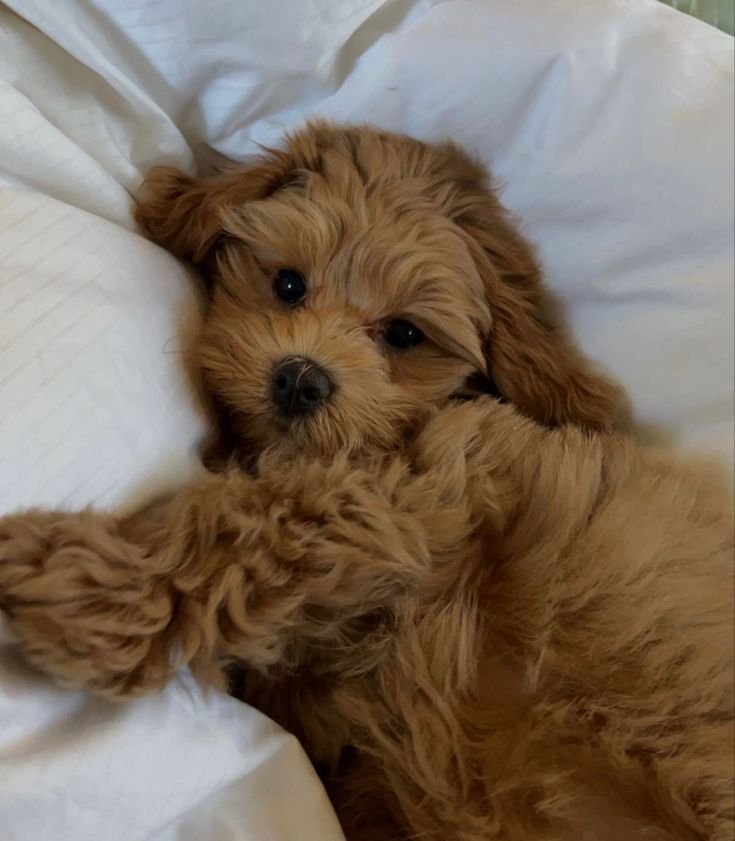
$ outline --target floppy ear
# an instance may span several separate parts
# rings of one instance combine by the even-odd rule
[[[223,218],[227,210],[268,195],[284,183],[293,168],[292,159],[287,153],[275,150],[266,150],[266,154],[238,166],[233,164],[212,177],[197,178],[170,166],[157,166],[148,173],[142,185],[135,212],[135,219],[150,239],[178,256],[198,264],[202,263],[225,231],[223,227]]]
[[[488,370],[497,392],[527,415],[546,425],[576,424],[596,429],[613,429],[627,420],[627,403],[621,389],[606,378],[583,356],[558,320],[557,306],[543,285],[540,268],[532,249],[519,232],[513,219],[496,198],[487,172],[481,164],[450,143],[437,148],[439,167],[455,184],[455,190],[446,194],[446,211],[465,233],[468,247],[484,283],[492,319],[491,334],[485,339]]]

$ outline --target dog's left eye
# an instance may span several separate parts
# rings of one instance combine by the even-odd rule
[[[273,282],[273,288],[276,295],[279,299],[292,306],[300,303],[305,299],[307,288],[306,279],[296,271],[289,269],[281,269],[276,275]]]
[[[389,323],[386,327],[383,334],[386,342],[395,348],[406,349],[416,346],[424,340],[424,335],[420,329],[410,322],[402,319],[398,319]]]

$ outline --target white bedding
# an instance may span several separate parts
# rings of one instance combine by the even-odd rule
[[[197,310],[188,270],[134,233],[130,197],[148,166],[165,160],[189,168],[205,144],[230,157],[242,157],[311,114],[372,122],[429,139],[451,135],[482,155],[504,181],[503,200],[521,215],[584,347],[629,388],[640,424],[685,449],[709,454],[733,468],[733,39],[651,0],[556,0],[207,0],[10,0],[0,14],[0,512],[31,504],[128,506],[148,492],[185,480],[200,469],[193,454],[204,422],[184,383],[178,351]],[[160,697],[122,707],[56,691],[21,666],[5,641],[0,664],[0,823],[3,839],[45,841],[225,841],[329,841],[340,837],[323,793],[297,746],[249,709],[214,693],[204,698],[185,675]]]

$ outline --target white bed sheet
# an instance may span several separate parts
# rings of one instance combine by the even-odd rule
[[[504,181],[503,200],[520,214],[584,347],[629,388],[640,424],[683,448],[709,454],[733,468],[733,39],[651,0],[513,0],[135,0],[13,0],[0,8],[0,425],[0,512],[30,504],[129,506],[142,493],[185,480],[199,470],[193,453],[204,423],[183,382],[176,351],[197,312],[188,270],[134,234],[130,197],[150,164],[167,161],[189,168],[204,146],[240,158],[312,114],[371,122],[429,139],[451,135],[482,155]],[[201,696],[185,676],[162,696],[121,708],[58,692],[20,666],[5,644],[0,664],[0,826],[33,841],[112,841],[124,830],[126,841],[306,840],[339,838],[323,794],[299,751],[251,711],[217,695]]]
[[[81,693],[60,692],[24,665],[0,619],[0,838],[4,841],[311,841],[341,841],[343,837],[325,793],[298,742],[262,714],[220,692],[204,692],[188,673],[180,674],[162,693],[130,704],[116,704]]]

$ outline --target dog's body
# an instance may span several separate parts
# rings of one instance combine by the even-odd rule
[[[617,433],[618,392],[593,372],[543,312],[537,264],[482,180],[480,169],[453,147],[432,147],[366,129],[338,129],[319,125],[290,140],[287,151],[205,183],[165,169],[153,175],[139,217],[153,239],[202,264],[214,287],[198,354],[204,377],[234,440],[227,465],[198,484],[125,519],[97,514],[29,513],[0,521],[0,598],[30,659],[61,682],[121,698],[157,689],[185,661],[210,681],[236,663],[239,693],[298,734],[323,774],[350,841],[610,838],[731,839],[733,827],[733,632],[732,523],[726,494],[708,480],[640,449]],[[464,399],[477,374],[491,380],[512,407],[487,396]]]

